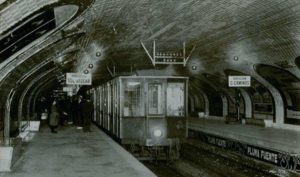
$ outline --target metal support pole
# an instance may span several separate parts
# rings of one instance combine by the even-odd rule
[[[4,128],[4,144],[6,145],[10,145],[10,109],[11,99],[13,96],[15,92],[14,89],[11,89],[9,94],[8,95],[5,106],[5,111]]]
[[[184,56],[184,66],[186,66],[186,64],[189,59],[194,51],[196,47],[197,46],[193,46],[192,50],[191,51],[187,57],[185,58]]]
[[[237,118],[239,122],[240,120],[240,106],[238,104],[237,111]]]
[[[4,127],[4,144],[8,146],[10,143],[10,119],[9,113],[10,111],[7,104],[9,103],[6,103],[5,108],[5,112]]]
[[[155,66],[155,62],[151,55],[150,54],[146,47],[141,40],[141,44],[144,49],[146,53],[150,59],[153,65],[154,66]]]
[[[237,116],[237,120],[240,121],[240,94],[237,88],[235,90],[236,98],[236,102]]]
[[[116,74],[116,69],[114,64],[113,69],[113,75],[115,78]]]
[[[107,64],[107,70],[111,76],[112,77],[114,77],[114,74],[111,70]]]
[[[186,54],[185,47],[185,42],[183,42],[183,57],[185,60],[186,56],[185,58]]]
[[[153,44],[153,63],[155,67],[156,57],[156,42],[154,39]]]

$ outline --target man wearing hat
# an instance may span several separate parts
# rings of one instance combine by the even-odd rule
[[[83,120],[83,131],[86,132],[92,132],[90,128],[91,124],[91,122],[93,114],[93,106],[89,98],[87,97],[83,97],[81,103],[79,105],[80,118]]]

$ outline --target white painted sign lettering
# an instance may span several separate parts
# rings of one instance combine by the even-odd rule
[[[251,77],[249,76],[229,76],[228,79],[228,83],[229,87],[250,87],[251,85]]]
[[[66,76],[66,84],[75,85],[91,85],[92,83],[92,81],[91,74],[87,74],[75,73],[67,73]]]

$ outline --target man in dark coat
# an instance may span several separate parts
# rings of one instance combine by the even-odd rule
[[[93,106],[89,98],[84,98],[80,104],[79,103],[79,108],[80,116],[83,121],[83,131],[86,132],[91,132],[90,128],[93,114]]]
[[[83,108],[82,107],[83,103],[83,99],[82,95],[78,95],[76,104],[74,105],[75,107],[74,106],[75,111],[74,111],[76,119],[76,123],[77,129],[82,129],[83,123],[83,117],[81,112]]]
[[[71,114],[73,122],[73,123],[75,126],[79,126],[79,121],[77,120],[79,120],[78,116],[79,117],[78,109],[79,109],[78,107],[79,103],[79,99],[77,95],[76,95],[72,97],[71,108]]]
[[[49,119],[49,123],[51,130],[52,133],[56,133],[58,132],[54,129],[58,126],[59,118],[59,113],[57,109],[57,103],[55,99],[53,103],[52,103],[50,115]]]
[[[47,113],[47,106],[45,97],[42,97],[38,102],[38,104],[36,104],[37,115],[37,119],[40,120],[41,120],[42,115],[43,113]]]

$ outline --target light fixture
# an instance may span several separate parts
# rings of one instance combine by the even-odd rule
[[[93,64],[89,64],[88,66],[91,70],[93,68]]]
[[[90,71],[86,70],[85,69],[84,74],[88,74],[89,72]]]
[[[233,58],[236,62],[237,60],[238,62],[239,58],[238,56],[234,56]]]
[[[96,52],[96,56],[99,57],[101,56],[101,52]]]
[[[197,68],[197,66],[193,65],[192,68],[192,70],[196,70]]]
[[[153,135],[156,137],[161,137],[162,135],[162,131],[161,130],[157,128],[157,130],[156,128],[153,132]]]

